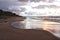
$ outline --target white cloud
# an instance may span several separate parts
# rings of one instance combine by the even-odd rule
[[[21,7],[20,6],[25,4],[26,3],[22,3],[17,0],[0,0],[0,9],[6,10],[9,11],[14,12],[18,14],[20,13],[21,9],[20,10]],[[20,1],[21,1],[22,0],[20,0]],[[35,4],[34,5],[35,7]],[[33,6],[33,5],[32,4],[32,6]],[[40,4],[40,6],[41,6],[41,5]],[[28,9],[29,9],[29,8],[28,7]],[[24,11],[24,10],[23,9],[23,11]]]
[[[21,3],[20,1],[16,0],[0,0],[0,9],[7,11],[9,11],[14,12],[18,14],[20,11],[20,5],[24,4],[23,5],[26,3]]]

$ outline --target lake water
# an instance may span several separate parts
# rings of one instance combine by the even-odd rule
[[[11,25],[16,28],[23,29],[34,29],[38,30],[42,29],[48,31],[57,37],[59,37],[60,39],[60,23],[58,22],[51,21],[45,20],[44,20],[41,18],[42,19],[30,18],[29,17],[27,18],[23,21],[13,22]]]

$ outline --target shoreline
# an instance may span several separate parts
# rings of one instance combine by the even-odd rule
[[[35,30],[31,29],[33,30],[28,30],[18,29],[11,26],[11,23],[16,21],[20,21],[24,20],[20,17],[12,17],[5,20],[8,22],[6,22],[0,23],[0,40],[60,40],[60,38],[58,38],[54,36],[50,33],[46,31],[42,30]]]

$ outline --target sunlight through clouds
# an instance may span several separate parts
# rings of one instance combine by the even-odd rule
[[[58,15],[60,13],[59,10],[60,10],[60,0],[55,0],[53,2],[49,3],[50,1],[49,0],[46,0],[46,2],[40,1],[40,0],[30,0],[31,2],[28,1],[28,0],[19,0],[19,1],[18,0],[0,0],[0,9],[5,10],[5,11],[10,11],[15,13],[17,14],[20,15],[20,13],[24,13],[24,16],[26,13],[29,13],[28,15],[32,14],[33,15],[33,13],[36,13],[36,16],[38,14],[40,16],[40,15],[48,15],[49,16],[49,15],[53,15],[54,14],[55,16]],[[51,8],[51,6],[56,7],[56,10],[54,8]],[[53,9],[53,12],[52,12]],[[24,1],[26,1],[24,2]],[[52,0],[51,0],[52,1]],[[22,1],[22,2],[21,1]],[[33,2],[34,1],[34,2]],[[39,2],[38,1],[39,1]],[[58,8],[59,7],[59,8]],[[29,13],[30,12],[30,13]],[[56,14],[55,14],[56,13]]]

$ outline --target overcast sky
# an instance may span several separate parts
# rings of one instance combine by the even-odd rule
[[[18,1],[14,0],[13,1],[11,0],[0,0],[0,9],[8,10],[8,8],[12,6],[16,6],[19,5]]]
[[[16,12],[16,13],[20,11],[19,7],[21,4],[19,1],[15,0],[0,0],[0,9],[7,11]]]
[[[20,1],[16,0],[0,0],[0,9],[7,11],[6,10],[8,11],[15,12],[18,14],[20,12],[20,8],[21,2],[20,4],[21,1],[24,2],[24,1],[27,2],[28,0],[18,0]],[[58,0],[59,1],[60,3],[60,0]],[[31,0],[33,1],[35,0]]]

